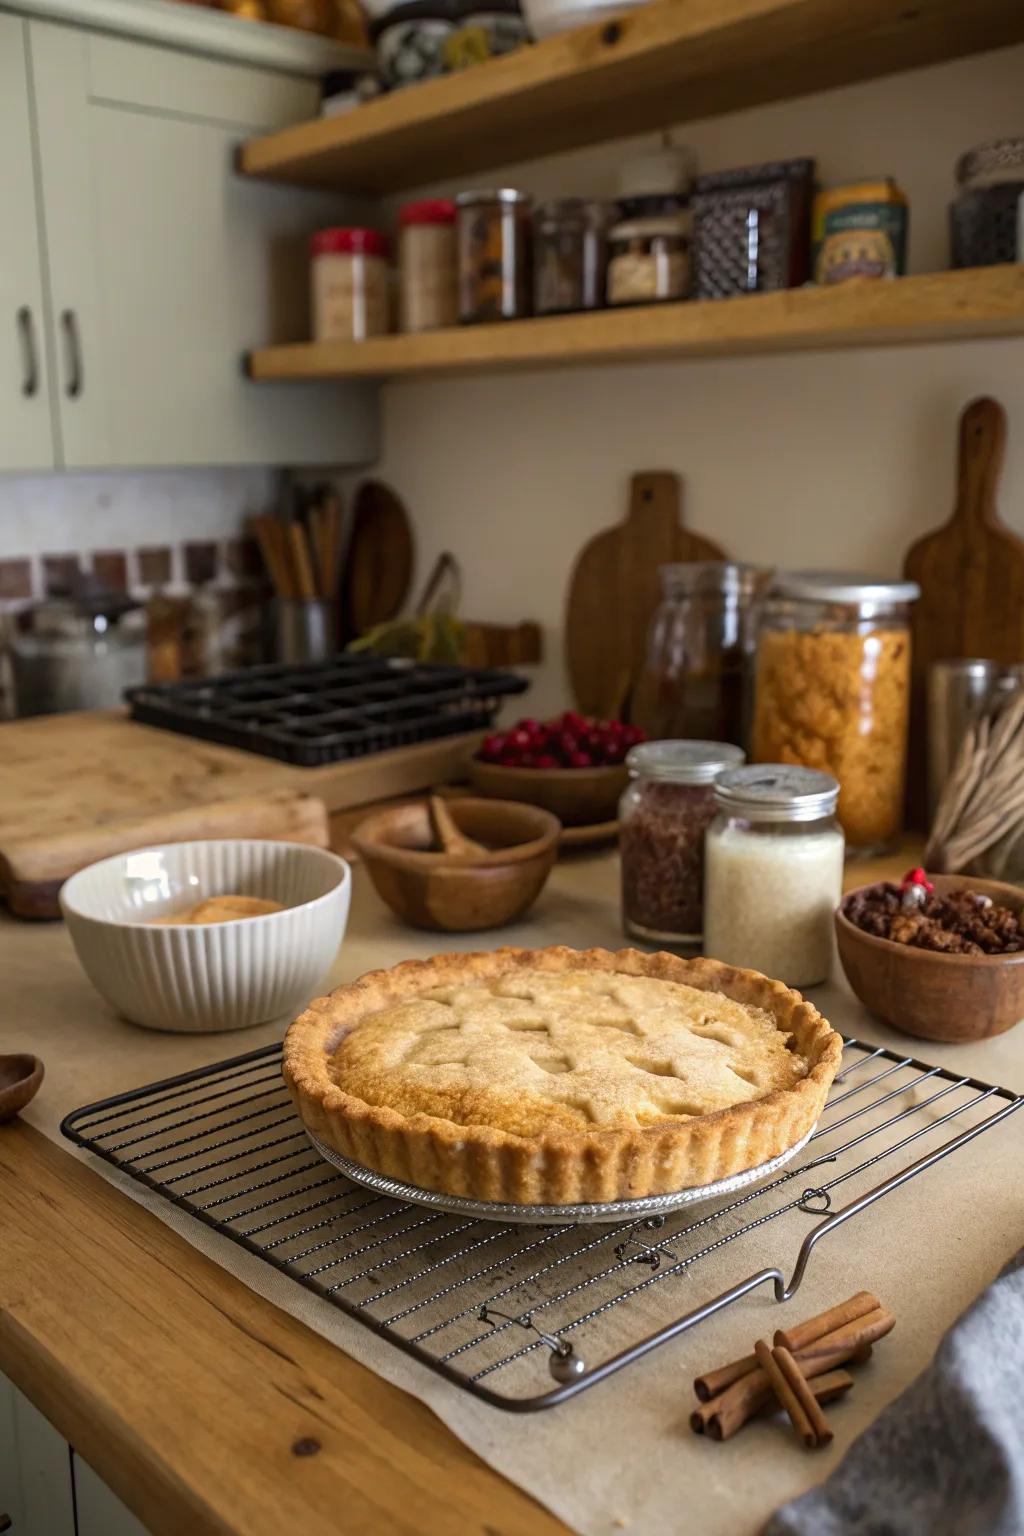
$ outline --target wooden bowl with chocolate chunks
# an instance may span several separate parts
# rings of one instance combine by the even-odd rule
[[[921,908],[902,909],[898,887],[885,883],[858,888],[846,894],[834,917],[840,959],[853,991],[871,1012],[895,1028],[921,1038],[952,1043],[981,1040],[1008,1030],[1024,1017],[1024,890],[1016,886],[962,875],[934,875],[934,896]],[[1003,949],[988,948],[1002,942]]]

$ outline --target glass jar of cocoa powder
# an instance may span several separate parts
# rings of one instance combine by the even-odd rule
[[[705,831],[715,815],[714,782],[720,774],[745,762],[743,749],[730,743],[696,740],[669,740],[646,743],[631,750],[626,760],[630,781],[619,804],[623,927],[628,936],[649,943],[687,948],[700,946],[703,928],[703,880]]]

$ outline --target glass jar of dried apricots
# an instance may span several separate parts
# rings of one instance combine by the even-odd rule
[[[851,854],[877,853],[894,846],[902,824],[910,687],[910,605],[921,592],[914,582],[890,582],[854,575],[803,571],[779,576],[762,610],[757,647],[752,757],[755,761],[796,764],[832,773],[840,783],[838,814]]]

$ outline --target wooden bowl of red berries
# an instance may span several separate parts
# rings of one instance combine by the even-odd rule
[[[911,871],[900,884],[885,882],[856,889],[846,894],[834,917],[840,958],[853,991],[871,1012],[904,1033],[931,1040],[949,1042],[976,1041],[1004,1032],[1024,1018],[1024,890],[1008,884],[960,875],[927,875],[920,869]]]
[[[488,736],[469,765],[469,775],[473,788],[484,796],[533,804],[553,813],[567,828],[609,823],[617,817],[618,802],[628,780],[625,758],[630,749],[646,738],[639,728],[616,721],[599,721],[571,711],[544,723],[527,717],[507,731]]]

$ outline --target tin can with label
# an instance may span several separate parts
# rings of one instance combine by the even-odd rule
[[[872,279],[902,276],[906,270],[908,203],[906,195],[891,177],[878,180],[846,184],[821,191],[815,199],[813,221],[814,274],[818,284],[834,284],[856,279]]]

